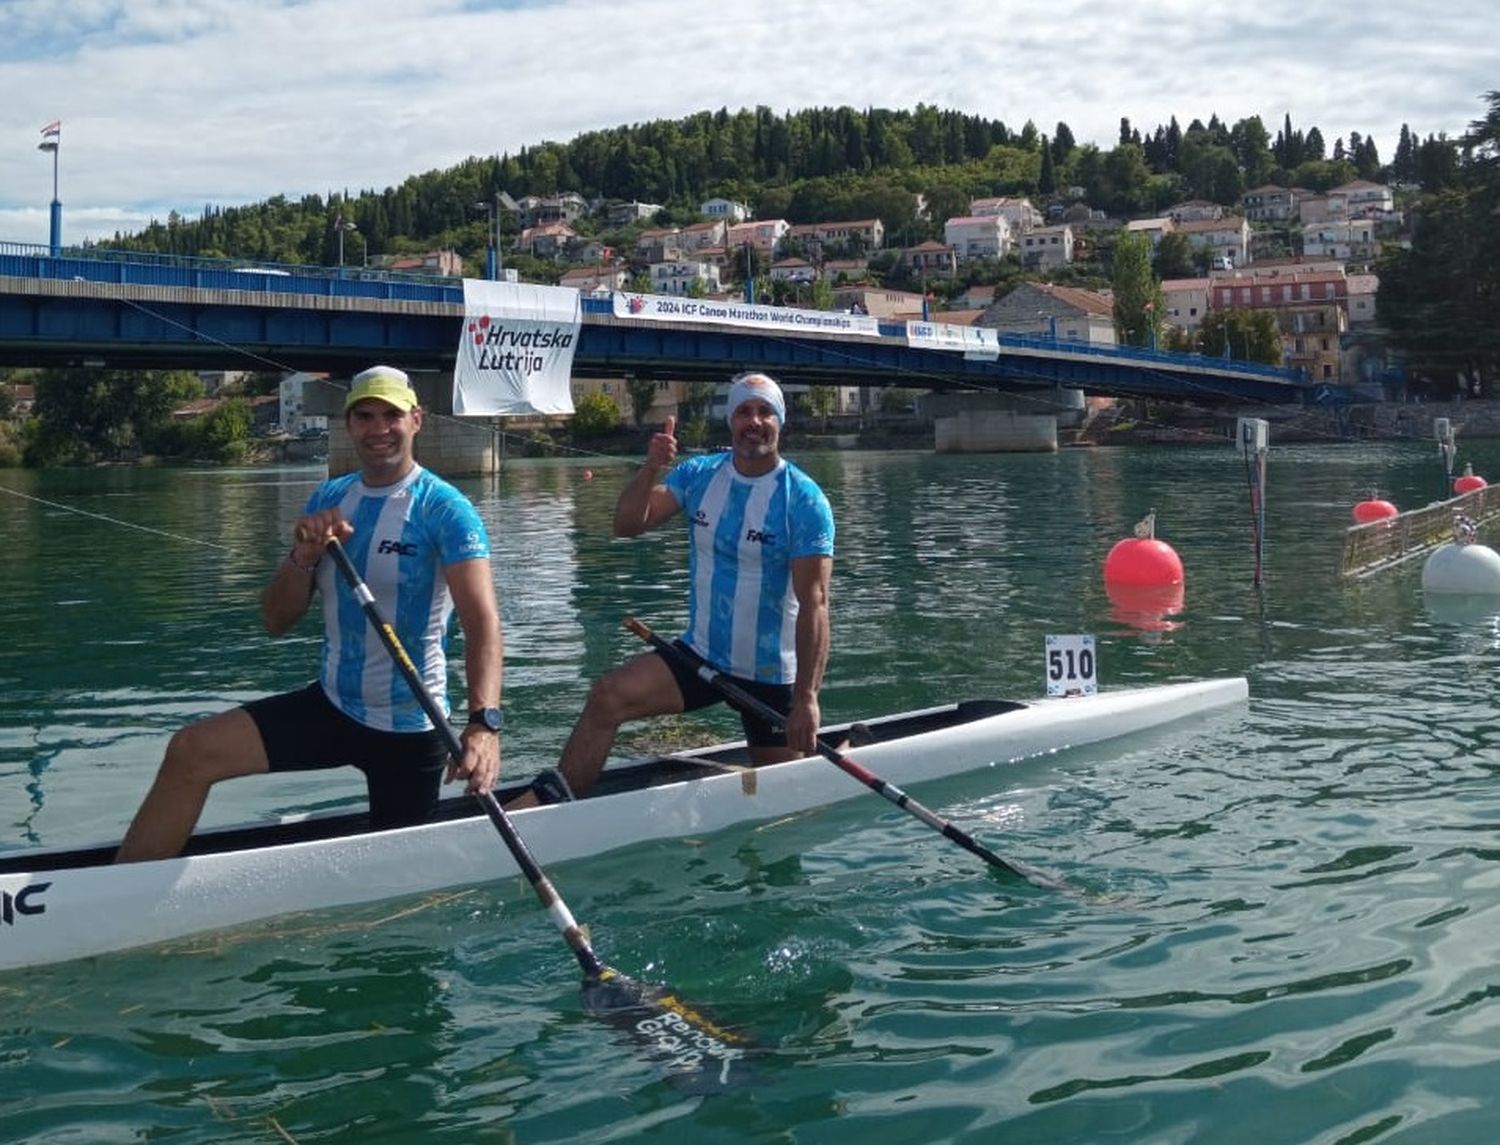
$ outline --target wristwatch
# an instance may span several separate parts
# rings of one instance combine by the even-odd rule
[[[488,707],[469,711],[467,725],[480,726],[492,732],[497,733],[504,727],[504,711],[498,707]]]

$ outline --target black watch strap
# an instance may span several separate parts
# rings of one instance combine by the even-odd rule
[[[498,732],[504,727],[504,710],[496,706],[470,710],[467,721],[467,725],[483,727],[493,732]]]

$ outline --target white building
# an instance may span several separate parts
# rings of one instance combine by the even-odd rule
[[[700,204],[700,213],[710,220],[720,220],[732,224],[741,223],[750,217],[749,208],[745,204],[721,198],[713,198]]]
[[[1303,258],[1335,258],[1341,262],[1373,260],[1378,253],[1375,222],[1367,218],[1349,218],[1344,220],[1310,224],[1303,227]]]
[[[1041,227],[1022,234],[1018,243],[1023,266],[1029,269],[1055,269],[1071,264],[1074,257],[1074,234],[1071,225],[1063,224],[1059,226]]]
[[[1209,289],[1211,280],[1207,278],[1163,279],[1161,286],[1164,303],[1164,318],[1170,324],[1188,333],[1194,333],[1200,327],[1209,308]]]
[[[944,242],[952,248],[959,262],[980,258],[1000,258],[1009,250],[1011,243],[1011,225],[1003,215],[971,216],[950,218],[944,225]]]
[[[701,286],[703,293],[717,293],[721,288],[719,267],[713,264],[697,261],[680,260],[651,263],[650,274],[654,293],[683,296],[693,293],[695,285]]]
[[[296,435],[318,431],[328,432],[328,419],[326,415],[311,415],[303,413],[305,406],[305,389],[309,384],[318,383],[327,378],[327,374],[317,373],[297,372],[284,377],[279,384],[279,423],[285,432]]]
[[[1025,197],[1001,197],[979,198],[971,200],[970,217],[1000,216],[1007,220],[1013,234],[1023,234],[1045,223],[1044,215]]]

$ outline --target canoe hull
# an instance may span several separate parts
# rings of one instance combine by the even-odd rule
[[[395,830],[346,834],[121,866],[80,864],[77,851],[0,856],[0,971],[116,951],[294,912],[344,906],[483,882],[519,873],[491,823],[475,807],[475,816]],[[820,757],[751,770],[732,769],[513,814],[515,825],[543,866],[654,839],[702,834],[857,797],[875,799],[869,790]],[[1094,696],[1044,700],[970,722],[850,749],[850,755],[875,774],[902,787],[1123,736],[1246,700],[1246,680],[1233,678],[1105,692]],[[902,714],[907,717],[943,713],[951,707]],[[259,828],[241,829],[252,839]]]

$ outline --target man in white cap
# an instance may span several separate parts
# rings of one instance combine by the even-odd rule
[[[213,783],[242,775],[354,765],[365,774],[374,828],[423,823],[437,806],[441,779],[465,779],[470,793],[490,790],[498,778],[502,641],[486,528],[474,507],[460,491],[416,463],[413,449],[424,415],[405,372],[377,365],[355,376],[345,402],[345,422],[360,468],[320,484],[293,525],[291,546],[261,596],[262,618],[273,636],[290,631],[306,613],[316,591],[322,596],[325,637],[318,681],[296,691],[260,699],[193,723],[173,734],[160,769],[117,854],[117,862],[175,857],[189,840]],[[470,712],[462,760],[455,760],[382,645],[370,639],[362,608],[324,551],[334,537],[343,543],[435,697],[447,711],[446,640],[455,611],[465,635],[466,694]]]
[[[727,397],[731,451],[691,457],[678,466],[674,417],[651,439],[645,463],[624,490],[617,503],[613,532],[622,537],[641,535],[682,511],[690,531],[688,626],[679,641],[745,690],[787,717],[784,734],[766,720],[741,713],[752,759],[760,764],[815,754],[820,717],[819,692],[830,646],[829,596],[835,528],[827,497],[810,476],[780,455],[780,435],[786,420],[786,404],[778,383],[758,370],[734,377]],[[699,709],[722,700],[718,692],[692,671],[654,651],[634,658],[597,680],[560,759],[558,775],[550,772],[512,807],[583,794],[597,778],[623,721]]]

